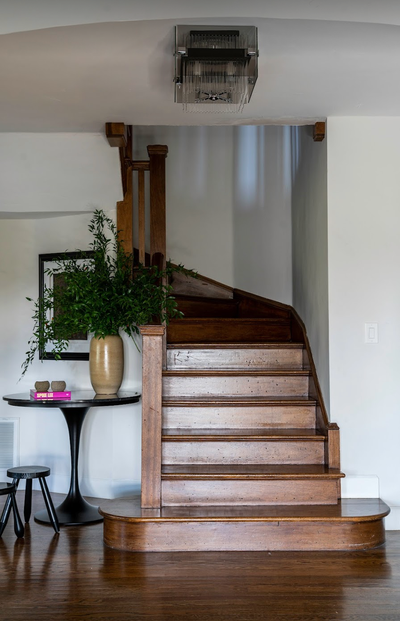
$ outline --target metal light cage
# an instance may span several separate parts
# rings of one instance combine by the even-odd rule
[[[258,47],[256,26],[196,26],[176,25],[175,42],[175,101],[182,104],[185,111],[206,112],[242,112],[244,104],[249,103],[257,78]]]

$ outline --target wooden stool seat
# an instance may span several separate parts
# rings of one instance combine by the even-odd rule
[[[14,467],[7,470],[7,476],[13,479],[13,483],[17,489],[19,482],[22,479],[26,480],[26,486],[24,506],[24,514],[25,522],[28,523],[31,515],[32,497],[32,480],[38,477],[41,488],[47,511],[52,525],[56,533],[60,532],[59,522],[54,507],[46,481],[46,477],[50,475],[50,468],[42,466],[33,465],[33,466]]]
[[[27,466],[25,467],[15,467],[7,470],[7,476],[14,479],[32,479],[42,477],[46,477],[50,475],[50,468],[41,466]]]

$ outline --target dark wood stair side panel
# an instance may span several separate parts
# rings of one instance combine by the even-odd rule
[[[212,298],[233,299],[233,289],[228,286],[201,275],[197,275],[197,277],[190,276],[184,273],[177,272],[172,275],[170,283],[171,284],[175,295],[181,295]]]
[[[254,317],[271,317],[286,319],[290,320],[291,314],[290,308],[285,305],[274,302],[240,290],[234,289],[233,294],[233,298],[238,304],[238,317],[245,317],[249,318]]]

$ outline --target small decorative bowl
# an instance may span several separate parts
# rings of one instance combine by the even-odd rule
[[[52,381],[51,384],[51,390],[54,392],[61,392],[65,391],[66,386],[66,382],[64,381]]]
[[[49,390],[50,384],[48,381],[39,381],[35,382],[35,388],[37,392],[46,392]]]

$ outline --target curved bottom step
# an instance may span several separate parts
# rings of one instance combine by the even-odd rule
[[[140,496],[107,501],[98,510],[104,518],[104,543],[110,547],[120,550],[138,552],[213,551],[316,551],[370,549],[385,543],[384,517],[390,512],[389,507],[379,499],[342,499],[337,505],[323,506],[270,506],[235,507],[229,506],[207,507],[167,507],[160,509],[140,509]]]

